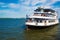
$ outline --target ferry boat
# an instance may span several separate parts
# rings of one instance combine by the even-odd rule
[[[59,23],[57,12],[55,10],[47,8],[43,8],[39,7],[35,10],[33,11],[35,12],[31,15],[26,15],[26,23],[25,23],[27,27],[33,27],[31,26],[37,27],[37,26],[41,27],[39,26],[43,27],[55,25]]]

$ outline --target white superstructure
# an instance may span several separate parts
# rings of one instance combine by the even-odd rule
[[[26,25],[29,26],[49,26],[54,25],[59,23],[59,22],[56,11],[51,9],[38,8],[35,10],[34,11],[33,15],[27,15],[26,18]]]

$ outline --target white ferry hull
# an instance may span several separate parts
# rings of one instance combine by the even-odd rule
[[[26,26],[30,27],[34,26],[35,27],[43,27],[52,26],[60,23],[58,22],[60,21],[57,21],[53,23],[36,23],[32,22],[34,23],[26,22]]]
[[[52,26],[54,26],[52,25],[39,25],[39,27],[42,26],[40,27]],[[38,27],[38,25],[25,25],[28,26],[32,26],[30,27],[34,26]],[[54,25],[58,25],[59,23],[55,24]]]
[[[27,29],[31,28],[35,29],[33,28],[39,28],[37,29],[49,27],[53,27],[57,25],[58,25],[58,23],[53,25],[52,25],[40,26],[30,25],[26,25],[27,27]]]

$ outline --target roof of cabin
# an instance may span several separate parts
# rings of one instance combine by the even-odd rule
[[[49,9],[43,9],[45,13],[46,12],[55,12],[55,10]]]
[[[44,12],[54,12],[56,11],[51,9],[47,9],[39,8],[39,7],[35,10],[33,11],[37,12],[41,12],[39,11],[44,10]]]

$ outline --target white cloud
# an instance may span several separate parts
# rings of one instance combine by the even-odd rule
[[[25,5],[30,5],[30,1],[32,0],[27,0],[21,4]]]
[[[16,9],[20,7],[20,4],[10,3],[7,4],[5,3],[0,2],[0,7],[5,8],[6,7],[11,8],[15,8]]]
[[[49,0],[51,1],[48,0],[47,1],[46,5],[50,5],[56,2],[56,0]]]
[[[0,7],[7,7],[6,3],[0,2]]]
[[[60,8],[55,8],[55,9],[58,14],[58,18],[60,18]]]
[[[0,5],[2,5],[6,3],[0,2]]]
[[[21,18],[23,16],[20,16],[20,12],[9,10],[0,10],[0,18]]]
[[[19,8],[21,6],[18,4],[11,3],[7,5],[9,6],[7,7],[14,8]]]
[[[52,8],[52,6],[46,5],[44,6],[42,5],[43,8]]]
[[[45,6],[52,7],[50,5],[56,2],[56,1],[60,1],[60,0],[49,0],[51,1],[47,0],[27,0],[23,1],[25,0],[19,0],[23,2],[22,3],[21,5],[26,5],[27,6],[31,5],[35,7],[36,4],[41,3],[43,4],[39,5],[40,6]],[[18,3],[19,4],[11,3],[10,3],[6,5],[6,3],[4,3],[0,2],[0,5],[3,5],[0,7],[6,7],[13,8],[17,9],[15,8],[20,8],[20,4]],[[49,2],[48,3],[48,1],[49,1]],[[5,4],[5,5],[4,6],[4,4]]]
[[[38,3],[45,3],[47,1],[45,0],[32,0],[32,5],[36,5]]]
[[[4,8],[8,6],[4,5],[6,6],[2,5],[4,6],[0,6]]]
[[[0,16],[1,14],[0,18],[3,17],[4,17],[7,18],[5,17],[12,18],[18,18],[25,17],[26,14],[32,14],[36,8],[40,6],[44,6],[44,8],[52,8],[54,7],[50,5],[54,3],[57,1],[60,1],[58,0],[49,0],[51,1],[47,0],[24,0],[26,1],[22,0],[21,0],[22,2],[22,4],[17,3],[19,4],[11,3],[7,4],[5,3],[1,3],[0,1],[0,5],[3,5],[0,7],[6,7],[11,8],[7,10],[3,9],[5,10],[0,10]],[[39,3],[43,3],[42,4],[38,6],[34,6]],[[55,8],[55,10],[59,11],[60,10],[60,8]],[[17,9],[19,11],[13,11],[16,10]],[[31,5],[33,6],[28,6]],[[49,1],[49,2],[48,3],[48,1]],[[14,9],[15,10],[13,10],[13,9]],[[59,12],[59,13],[60,13],[60,12]]]
[[[34,6],[39,3],[43,3],[40,5],[38,6],[44,5],[42,6],[48,5],[49,6],[57,1],[60,1],[60,0],[23,0],[25,1],[22,0],[22,6],[23,5],[27,5],[27,6],[31,5]],[[20,0],[20,1],[21,1],[21,0]]]
[[[25,0],[25,1],[21,3],[24,5],[28,5],[29,6],[31,4],[33,6],[37,4],[38,3],[45,3],[47,1],[45,0]],[[20,1],[21,1],[22,0],[20,0]]]

